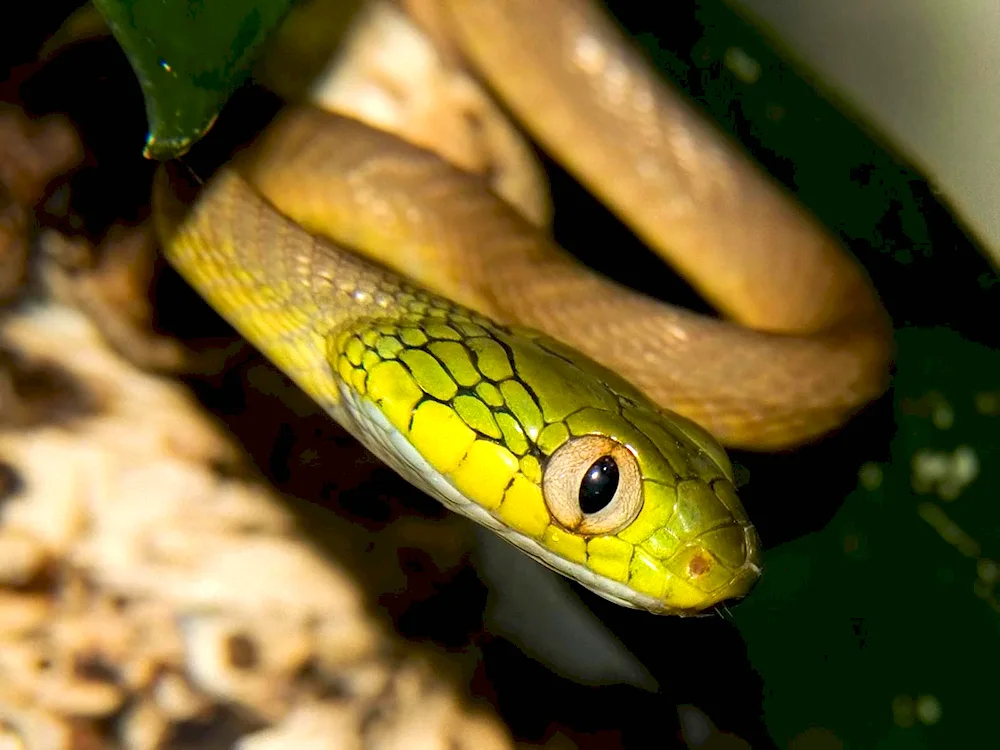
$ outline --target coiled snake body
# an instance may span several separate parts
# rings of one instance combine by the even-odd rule
[[[231,323],[372,451],[416,486],[497,533],[543,563],[618,603],[659,613],[688,614],[747,592],[760,574],[759,540],[733,489],[732,469],[720,444],[763,449],[787,447],[827,432],[884,389],[891,341],[886,315],[863,272],[813,220],[660,82],[601,12],[578,0],[440,0],[454,43],[539,141],[684,274],[725,319],[708,318],[638,295],[579,265],[474,178],[427,152],[356,121],[306,108],[286,109],[249,151],[218,172],[186,212],[161,172],[155,202],[159,230],[170,262]]]

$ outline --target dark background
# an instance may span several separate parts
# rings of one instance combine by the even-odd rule
[[[995,460],[997,416],[984,413],[982,393],[1000,391],[996,275],[926,181],[848,110],[817,92],[759,33],[719,2],[671,3],[668,18],[659,3],[614,2],[610,9],[657,65],[842,238],[869,271],[896,325],[898,353],[893,389],[845,428],[815,445],[782,455],[732,454],[749,480],[740,492],[766,546],[766,575],[751,597],[733,610],[731,618],[662,619],[616,607],[574,586],[574,590],[648,669],[662,688],[656,695],[630,687],[585,687],[556,676],[505,640],[482,631],[483,584],[472,574],[455,576],[418,606],[392,614],[401,633],[453,649],[474,642],[484,655],[471,683],[474,691],[494,701],[518,738],[544,741],[557,726],[582,747],[649,746],[648,737],[660,737],[664,747],[679,742],[675,704],[695,704],[724,729],[748,740],[755,746],[921,748],[978,745],[989,736],[1000,688],[1000,609],[990,588],[974,585],[990,556],[1000,558]],[[22,103],[31,113],[68,112],[89,148],[87,164],[74,178],[74,208],[88,234],[97,239],[112,221],[145,217],[152,166],[139,157],[146,132],[141,95],[125,59],[111,39],[78,44],[41,68],[34,61],[38,47],[77,3],[22,3],[18,22],[5,24],[0,65],[0,100]],[[557,239],[587,263],[650,294],[704,309],[703,304],[612,216],[557,166],[547,161],[555,199]],[[949,452],[964,444],[979,455],[980,475],[954,502],[916,493],[911,487],[911,460],[922,448]],[[236,94],[204,149],[208,161],[255,133],[279,104],[252,84]],[[240,399],[227,381],[204,390],[205,402],[223,409],[257,463],[282,489],[291,490],[292,475],[274,442],[238,432]],[[358,492],[391,496],[432,517],[441,512],[389,475],[378,472]],[[964,555],[923,520],[934,505],[977,545],[975,555]],[[173,330],[224,326],[192,312],[196,303],[174,278],[161,285],[185,300],[185,315],[173,318]],[[725,51],[738,46],[762,66],[759,81],[744,84],[724,65]],[[278,406],[271,416],[254,416],[259,435],[285,434],[294,417]],[[911,708],[920,696],[930,696],[941,708],[939,721],[921,721]],[[878,466],[883,480],[875,490],[857,487],[863,464]],[[945,402],[956,416],[950,429],[934,427],[933,410]]]

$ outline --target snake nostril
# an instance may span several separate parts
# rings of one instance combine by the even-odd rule
[[[701,554],[697,554],[692,557],[688,563],[688,573],[691,578],[700,578],[710,572],[712,568],[712,561],[707,555]]]

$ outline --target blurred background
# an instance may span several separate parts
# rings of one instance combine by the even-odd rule
[[[801,2],[790,0],[744,0],[732,6],[746,12],[779,43],[812,70],[811,78],[855,105],[902,152],[915,162],[937,185],[995,258],[1000,250],[1000,217],[997,206],[997,186],[1000,182],[1000,96],[996,82],[1000,73],[1000,6],[989,0],[966,0],[945,4],[924,0],[887,0],[874,4],[860,0]]]
[[[10,284],[4,320],[0,462],[5,466],[0,539],[45,538],[4,546],[0,590],[8,619],[0,637],[0,730],[55,727],[28,747],[453,747],[917,749],[988,745],[1000,687],[1000,519],[996,505],[1000,395],[997,273],[985,258],[1000,246],[994,187],[1000,174],[998,8],[985,0],[956,3],[757,0],[738,7],[708,0],[690,3],[606,2],[610,11],[659,68],[833,230],[868,269],[894,320],[898,349],[893,389],[841,431],[814,445],[781,455],[732,454],[744,483],[740,493],[764,540],[766,574],[750,598],[722,616],[681,620],[623,610],[563,581],[437,507],[371,459],[208,310],[156,257],[155,244],[144,232],[153,165],[140,157],[146,129],[141,91],[123,53],[99,26],[84,24],[57,46],[50,41],[79,2],[25,5],[20,20],[2,25],[0,100],[32,118],[62,113],[70,130],[38,137],[31,158],[52,164],[53,182],[24,200],[32,216],[14,229],[30,239],[29,269]],[[587,263],[644,291],[703,310],[705,305],[553,161],[542,158],[554,194],[556,239]],[[188,165],[217,164],[260,129],[282,102],[256,81],[239,90]],[[37,315],[24,300],[70,308],[98,333],[70,340],[63,319]],[[4,131],[2,164],[25,164],[24,123]],[[164,444],[193,446],[184,466],[164,467]],[[282,562],[270,583],[254,566],[265,548]],[[176,412],[199,430],[162,427],[159,416]],[[116,442],[89,420],[119,415]],[[257,604],[276,601],[302,618],[282,619]],[[130,510],[159,502],[175,510],[143,516]],[[67,403],[87,418],[65,431]],[[63,483],[48,480],[77,465],[89,468]],[[154,406],[149,371],[168,393]],[[156,567],[134,550],[155,541]],[[98,370],[76,367],[99,358],[119,364]],[[33,568],[9,550],[35,549]],[[81,682],[65,693],[52,673]],[[145,395],[115,407],[112,393]],[[59,366],[39,374],[37,354]],[[114,467],[87,484],[93,465]]]

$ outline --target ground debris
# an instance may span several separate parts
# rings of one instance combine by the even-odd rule
[[[138,370],[114,354],[86,318],[70,309],[47,303],[0,322],[0,340],[24,360],[63,370],[82,392],[93,394],[92,408],[71,419],[0,427],[0,458],[18,480],[7,483],[0,511],[0,730],[0,739],[42,749],[101,747],[108,740],[129,748],[238,747],[254,750],[282,748],[421,747],[510,748],[508,732],[493,715],[469,706],[456,684],[437,669],[433,657],[399,640],[367,609],[372,597],[345,569],[309,544],[273,491],[255,479],[221,474],[214,467],[239,463],[238,451],[178,383]]]
[[[25,277],[34,207],[43,196],[44,190],[53,179],[78,165],[83,157],[83,150],[75,131],[63,117],[50,116],[33,122],[20,108],[9,105],[0,105],[0,301],[8,301],[19,291]]]

